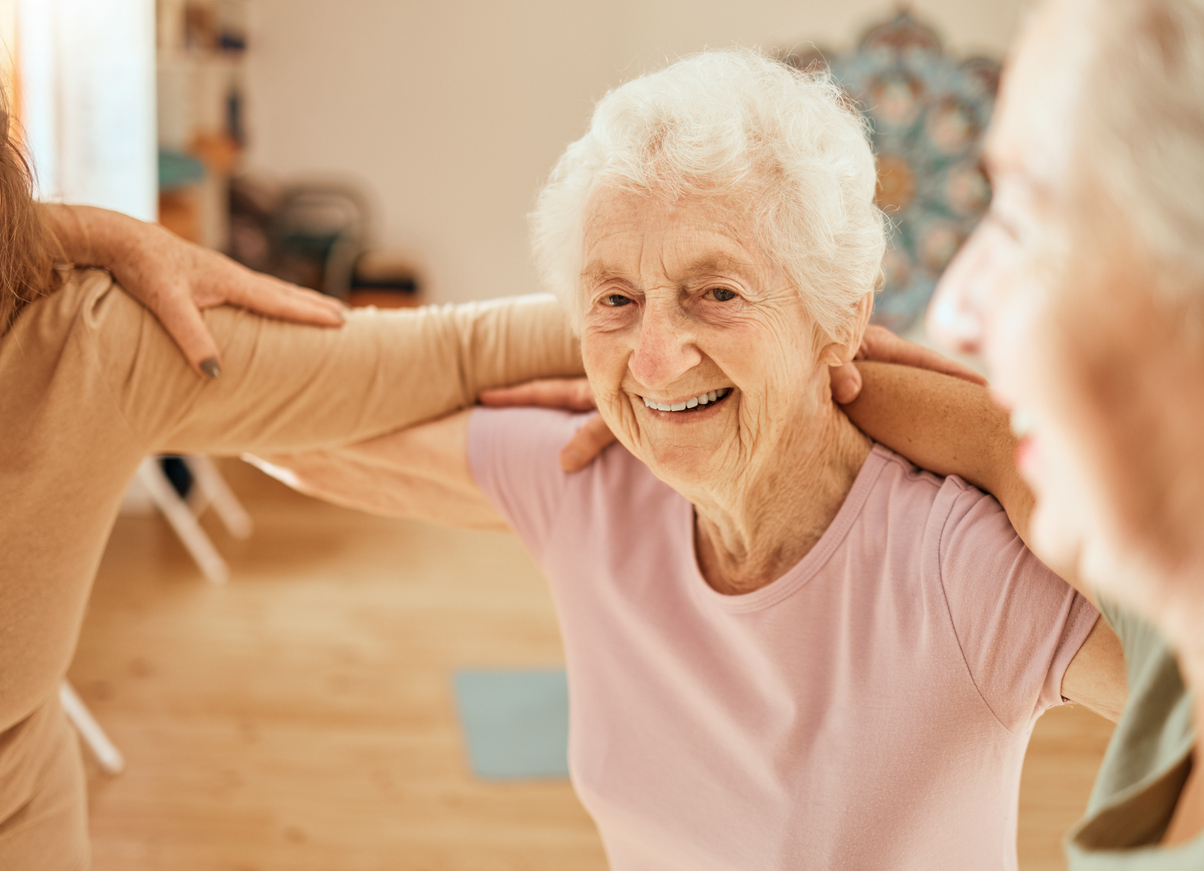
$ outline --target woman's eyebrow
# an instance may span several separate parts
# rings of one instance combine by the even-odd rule
[[[580,273],[581,284],[586,287],[593,286],[612,280],[617,280],[629,285],[633,284],[626,276],[624,271],[607,265],[600,261],[593,261],[585,266]]]
[[[688,263],[679,273],[681,279],[736,273],[745,276],[755,270],[754,264],[745,259],[726,254],[716,253],[709,253]],[[617,281],[632,287],[636,286],[625,270],[608,265],[601,261],[593,261],[585,266],[579,275],[583,286],[594,286],[609,281]]]
[[[734,273],[746,275],[755,269],[754,265],[745,259],[725,254],[714,253],[706,255],[690,263],[683,271],[683,276],[688,277]]]

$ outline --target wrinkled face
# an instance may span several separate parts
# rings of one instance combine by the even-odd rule
[[[1176,519],[1167,498],[1184,472],[1183,453],[1194,441],[1183,431],[1184,403],[1204,403],[1178,392],[1188,388],[1188,379],[1172,376],[1183,364],[1176,328],[1154,309],[1148,271],[1143,273],[1125,239],[1122,219],[1094,222],[1083,191],[1072,186],[1078,161],[1072,125],[1085,100],[1080,88],[1087,49],[1079,22],[1080,4],[1065,0],[1046,4],[1031,23],[1008,70],[986,149],[995,191],[990,213],[944,276],[929,313],[929,330],[953,346],[986,354],[997,393],[1012,411],[1014,428],[1023,439],[1016,462],[1038,498],[1032,533],[1038,553],[1055,568],[1076,566],[1087,579],[1130,603],[1149,609],[1160,596],[1151,557],[1168,542],[1156,540]]]
[[[799,293],[789,286],[784,274],[756,248],[749,223],[738,210],[716,199],[665,203],[653,197],[604,188],[593,196],[585,233],[582,349],[586,369],[602,415],[623,444],[669,484],[688,495],[743,485],[791,455],[812,434],[811,426],[825,405],[830,408],[827,367],[819,364],[820,342]]]

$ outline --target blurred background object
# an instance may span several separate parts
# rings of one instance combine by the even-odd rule
[[[353,303],[397,306],[418,304],[420,283],[418,269],[409,257],[373,250],[374,228],[368,197],[356,181],[324,179],[322,172],[305,172],[287,180],[268,174],[245,174],[245,150],[247,142],[245,83],[249,44],[247,22],[253,5],[250,0],[157,0],[157,52],[160,221],[183,237],[227,253],[248,266]],[[365,295],[354,293],[364,284]]]
[[[221,251],[227,249],[229,234],[228,184],[239,167],[245,143],[243,85],[244,52],[246,48],[247,0],[156,0],[156,38],[157,120],[159,155],[159,220],[179,235]]]
[[[274,184],[261,177],[246,175],[231,179],[229,190],[230,228],[228,254],[255,270],[268,272],[293,283],[319,290],[354,305],[409,306],[420,303],[420,267],[415,259],[399,251],[375,247],[371,207],[359,187],[351,183],[318,180],[284,185]]]
[[[856,49],[868,26],[892,19],[897,6],[884,0],[754,0],[742,4],[709,0],[614,0],[605,4],[565,4],[542,0],[515,0],[505,3],[457,0],[434,4],[411,4],[382,0],[254,0],[249,4],[245,79],[248,173],[287,182],[319,178],[354,182],[370,201],[376,244],[405,252],[422,267],[424,299],[434,303],[532,292],[539,288],[529,255],[526,217],[539,185],[565,146],[583,133],[593,102],[614,86],[683,53],[738,43],[791,52],[815,45],[829,46],[837,53]],[[952,62],[978,54],[1001,59],[1014,32],[1022,0],[928,0],[913,5],[912,16],[939,29],[941,50]]]

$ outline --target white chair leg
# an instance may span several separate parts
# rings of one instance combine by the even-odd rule
[[[164,474],[156,458],[150,457],[144,459],[136,475],[157,506],[163,513],[208,580],[214,583],[225,583],[229,577],[228,567],[198,523],[187,503],[182,500]]]
[[[202,493],[232,536],[241,540],[249,538],[253,530],[253,522],[222,476],[210,457],[203,455],[190,455],[184,459],[193,475],[194,483]]]
[[[123,756],[111,741],[74,690],[70,683],[64,680],[60,686],[60,700],[66,713],[86,744],[95,756],[101,768],[106,772],[113,775],[120,773],[123,769],[125,764]]]

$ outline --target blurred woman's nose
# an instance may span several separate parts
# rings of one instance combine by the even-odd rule
[[[960,353],[973,354],[981,352],[984,333],[983,291],[991,278],[988,259],[976,232],[966,243],[942,275],[928,309],[926,323],[929,335],[934,341]]]
[[[685,315],[675,302],[652,299],[645,303],[635,347],[630,362],[631,374],[642,384],[648,387],[668,387],[701,362],[701,354],[695,345]]]

